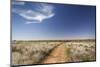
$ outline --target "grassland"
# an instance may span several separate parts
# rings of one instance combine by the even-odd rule
[[[32,64],[42,64],[57,63],[72,62],[88,61],[95,61],[96,59],[96,55],[95,57],[96,51],[95,52],[96,48],[95,39],[86,39],[84,40],[40,40],[36,41],[32,40],[27,41],[21,40],[23,41],[19,40],[21,41],[16,40],[12,41],[12,46],[11,44],[12,52],[12,65],[25,65],[29,64],[27,65]]]

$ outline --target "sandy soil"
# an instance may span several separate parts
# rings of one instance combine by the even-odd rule
[[[60,45],[53,50],[49,55],[50,56],[48,56],[44,59],[42,63],[44,64],[49,63],[62,63],[66,61],[69,61],[69,57],[65,54],[68,54],[66,53],[66,49],[63,43],[62,45]]]

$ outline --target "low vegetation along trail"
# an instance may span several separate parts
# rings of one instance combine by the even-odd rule
[[[53,63],[62,63],[68,61],[69,61],[69,57],[65,54],[67,54],[65,47],[65,46],[66,45],[62,44],[58,46],[50,52],[50,54],[44,59],[42,63],[44,64]]]

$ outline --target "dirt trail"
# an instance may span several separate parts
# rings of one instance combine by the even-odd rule
[[[62,44],[60,45],[53,50],[43,61],[42,63],[44,64],[49,63],[60,63],[64,62],[69,61],[69,57],[65,54],[67,54],[66,51],[64,44]]]

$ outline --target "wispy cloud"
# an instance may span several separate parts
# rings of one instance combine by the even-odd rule
[[[13,9],[13,12],[16,13],[21,16],[25,19],[27,20],[26,24],[35,23],[42,23],[44,20],[52,18],[55,14],[54,11],[54,7],[52,5],[48,4],[38,4],[35,8],[34,10],[30,9],[24,10],[19,10]]]

